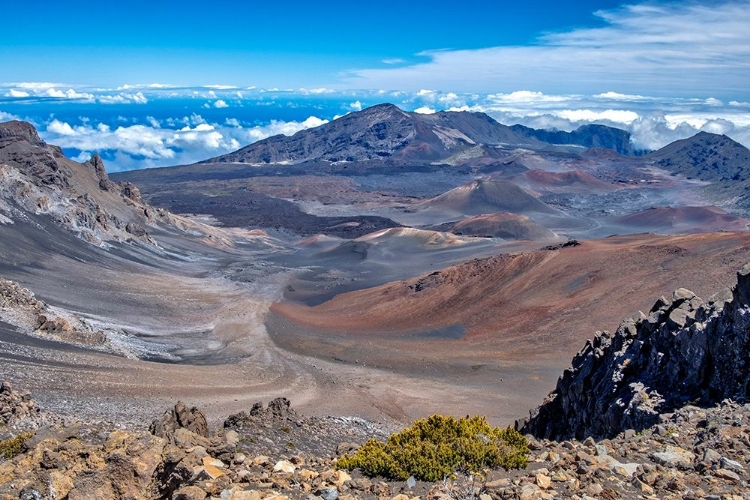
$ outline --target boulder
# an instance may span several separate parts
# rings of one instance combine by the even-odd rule
[[[208,428],[208,424],[205,416],[200,410],[195,407],[188,409],[184,403],[180,401],[171,409],[165,412],[161,419],[154,420],[149,429],[151,433],[157,436],[172,440],[176,429],[185,429],[200,436],[208,437],[209,433]]]

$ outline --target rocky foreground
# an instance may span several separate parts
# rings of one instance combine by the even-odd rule
[[[348,499],[551,499],[555,498],[750,499],[750,264],[738,273],[738,284],[704,301],[685,289],[675,291],[671,300],[660,298],[648,314],[623,323],[615,334],[601,332],[580,352],[543,405],[520,427],[528,434],[530,466],[522,470],[487,470],[475,476],[460,473],[437,483],[389,480],[336,469],[337,458],[359,448],[368,438],[385,439],[394,429],[385,429],[363,420],[347,418],[311,418],[298,415],[284,398],[227,417],[221,429],[212,433],[203,412],[179,403],[150,425],[149,431],[115,428],[111,424],[84,422],[51,414],[37,407],[28,394],[15,391],[5,382],[0,387],[0,500],[163,499],[173,500]],[[17,302],[34,307],[33,298],[6,282]]]
[[[288,401],[281,398],[229,417],[221,430],[212,434],[201,411],[178,404],[152,423],[149,432],[107,428],[102,424],[67,421],[38,409],[28,394],[17,392],[4,383],[0,391],[0,500],[20,499],[171,499],[175,500],[214,499],[232,500],[279,499],[453,499],[621,498],[678,499],[683,498],[750,499],[750,405],[741,405],[728,401],[709,409],[687,406],[674,413],[661,416],[657,426],[637,432],[630,429],[611,439],[557,442],[530,438],[530,467],[519,471],[489,470],[483,477],[462,475],[437,483],[392,480],[335,470],[337,457],[360,446],[368,437],[385,438],[385,431],[359,419],[301,417],[291,409]]]

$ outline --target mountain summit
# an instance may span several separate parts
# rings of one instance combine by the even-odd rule
[[[391,104],[381,104],[347,115],[315,128],[301,131],[291,136],[278,135],[259,141],[234,152],[206,161],[210,163],[245,163],[258,164],[281,163],[298,163],[308,161],[348,162],[373,160],[393,157],[403,159],[437,160],[449,156],[455,152],[479,144],[542,145],[535,139],[529,139],[500,124],[484,113],[456,112],[441,112],[429,115],[406,112]]]

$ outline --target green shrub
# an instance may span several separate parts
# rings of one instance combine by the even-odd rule
[[[406,480],[412,475],[419,479],[435,482],[449,476],[458,469],[464,469],[476,473],[485,468],[501,467],[506,468],[525,468],[528,463],[528,442],[521,434],[511,428],[505,429],[491,427],[483,416],[459,418],[434,415],[425,419],[416,421],[411,427],[390,436],[386,443],[371,438],[355,453],[342,456],[337,463],[338,468],[352,470],[358,468],[365,474],[372,476],[378,475],[395,479]]]
[[[30,432],[28,433],[23,433],[13,438],[9,438],[4,440],[0,440],[0,457],[7,459],[12,459],[23,451],[23,444],[34,435]]]

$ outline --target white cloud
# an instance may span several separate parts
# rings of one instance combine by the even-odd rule
[[[95,95],[88,93],[80,93],[71,88],[65,91],[59,90],[55,88],[47,88],[44,94],[48,97],[56,98],[60,99],[83,100],[93,100]]]
[[[255,142],[271,136],[280,134],[287,135],[292,135],[302,130],[319,126],[329,122],[313,116],[312,116],[301,122],[295,122],[273,121],[269,124],[264,126],[257,126],[246,130],[245,136],[248,142]]]
[[[54,119],[40,133],[45,140],[62,147],[79,151],[77,158],[83,158],[95,151],[110,152],[108,166],[114,171],[124,169],[192,163],[235,150],[247,144],[277,134],[291,135],[301,130],[322,125],[328,121],[312,116],[301,122],[273,121],[266,125],[242,129],[236,119],[226,119],[227,127],[207,123],[199,114],[188,117],[164,120],[168,124],[183,123],[180,128],[161,129],[157,120],[150,121],[152,126],[139,124],[112,128],[104,123],[76,125]]]
[[[320,88],[307,89],[305,88],[299,88],[299,92],[304,95],[312,95],[329,94],[337,92],[332,89],[322,87]],[[281,90],[277,88],[273,88],[271,89],[266,89],[267,91],[272,92],[277,92]]]
[[[724,103],[720,100],[712,97],[710,97],[705,100],[705,104],[711,106],[723,106]]]
[[[236,118],[228,118],[225,120],[225,124],[232,127],[241,127],[240,123],[239,122]]]
[[[231,85],[205,85],[205,88],[213,89],[218,90],[231,90],[238,89],[239,87]]]
[[[597,94],[614,88],[626,95],[645,95],[650,93],[679,96],[714,95],[724,99],[746,94],[750,73],[750,45],[747,41],[750,12],[747,0],[736,0],[728,2],[703,4],[696,2],[644,3],[595,13],[604,23],[603,27],[572,30],[541,36],[535,45],[505,46],[466,50],[437,50],[420,53],[430,61],[391,68],[384,67],[356,70],[341,83],[347,87],[369,89],[392,88],[412,90],[431,88],[454,91],[509,92],[518,88],[532,88],[545,93],[580,93]]]
[[[626,110],[615,110],[611,109],[600,111],[594,111],[587,109],[578,109],[576,110],[564,110],[554,111],[552,114],[574,122],[584,121],[588,122],[605,121],[623,124],[629,124],[638,119],[639,115],[635,112]]]
[[[48,82],[22,82],[14,84],[15,87],[32,90],[45,90],[53,88],[61,85],[57,84]]]
[[[16,120],[21,119],[17,116],[6,112],[0,111],[0,121],[5,121]]]
[[[73,160],[78,162],[83,163],[91,159],[92,155],[90,152],[83,151],[83,152],[72,158]]]
[[[561,102],[570,100],[574,97],[570,96],[547,95],[541,92],[524,90],[520,90],[505,94],[492,94],[488,95],[489,99],[499,103],[524,103],[547,102]]]
[[[355,111],[361,111],[362,109],[362,103],[358,100],[349,104],[349,108]]]
[[[57,120],[53,120],[47,127],[47,131],[60,135],[69,136],[74,136],[76,133],[74,129],[67,123]]]
[[[423,114],[432,114],[436,113],[436,110],[427,106],[423,106],[414,110],[414,113]]]
[[[174,86],[168,84],[154,83],[149,84],[136,84],[132,85],[130,84],[125,84],[120,86],[115,89],[119,91],[137,89],[165,89],[174,88]]]
[[[11,89],[4,95],[7,97],[20,98],[24,98],[29,97],[30,94],[28,92],[16,90],[17,89]]]
[[[226,108],[230,106],[226,103],[226,101],[220,99],[215,102],[214,102],[213,106],[216,108]]]
[[[643,100],[648,98],[640,95],[633,95],[618,93],[619,92],[608,91],[594,96],[595,98],[602,99],[606,99],[620,101],[638,101]]]
[[[142,92],[138,92],[134,94],[128,93],[122,93],[114,95],[99,95],[97,98],[98,102],[105,104],[125,104],[130,103],[143,104],[147,104],[148,100]]]
[[[383,59],[382,61],[384,64],[393,65],[405,63],[406,61],[402,59],[398,58],[390,58],[388,59]]]

